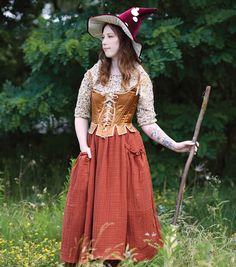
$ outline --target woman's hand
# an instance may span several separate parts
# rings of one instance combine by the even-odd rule
[[[175,145],[175,151],[178,152],[190,152],[193,148],[194,146],[194,154],[196,154],[199,146],[199,143],[198,142],[194,143],[193,141],[184,141],[182,142],[176,142]]]
[[[92,154],[91,156],[91,151],[90,147],[87,146],[87,147],[79,149],[82,151],[80,152],[87,153],[88,156],[91,160]]]
[[[142,130],[153,140],[158,143],[159,143],[167,148],[172,150],[176,152],[190,152],[193,147],[194,147],[195,153],[196,154],[199,144],[197,141],[196,144],[192,141],[175,142],[172,138],[171,138],[155,123],[151,124],[142,126]]]
[[[75,117],[74,123],[75,125],[76,134],[79,142],[80,147],[80,151],[83,152],[87,153],[88,156],[91,160],[91,153],[90,146],[89,148],[87,144],[88,134],[88,119],[81,118],[79,117]]]

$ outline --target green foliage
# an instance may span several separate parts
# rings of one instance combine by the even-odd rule
[[[19,85],[26,79],[29,74],[30,69],[24,64],[22,64],[24,55],[23,55],[21,47],[22,43],[26,40],[35,26],[35,24],[31,22],[35,21],[41,12],[41,11],[46,0],[34,1],[27,0],[23,1],[16,1],[2,0],[0,3],[0,10],[1,8],[0,17],[0,64],[1,68],[0,77],[0,88],[6,79],[13,81],[13,83]],[[12,16],[7,15],[8,11]]]
[[[194,266],[198,267],[205,266],[230,266],[234,263],[235,259],[234,255],[235,251],[232,245],[234,238],[224,238],[226,237],[225,233],[215,229],[215,233],[211,232],[211,227],[207,228],[204,228],[197,224],[188,224],[183,221],[183,225],[175,229],[168,225],[165,226],[165,234],[166,246],[159,253],[153,261],[153,265],[148,266]],[[214,228],[214,225],[211,226]]]
[[[72,15],[67,17],[62,15],[53,17],[49,20],[47,20],[40,18],[38,22],[38,29],[32,32],[31,36],[27,40],[23,46],[23,50],[25,54],[25,62],[31,66],[33,72],[49,70],[53,71],[54,74],[57,74],[65,68],[65,65],[68,68],[70,64],[76,63],[84,68],[89,68],[89,53],[91,49],[98,48],[92,37],[90,37],[86,31],[86,15]],[[52,66],[54,66],[54,70],[50,70]]]
[[[12,132],[19,128],[23,132],[27,132],[32,130],[34,123],[41,119],[47,119],[49,114],[51,114],[51,110],[50,105],[56,104],[51,97],[52,91],[52,86],[45,84],[45,86],[42,90],[43,84],[37,86],[37,84],[30,84],[30,81],[26,81],[25,86],[25,90],[15,86],[7,80],[3,86],[3,89],[0,95],[0,101],[2,104],[0,108],[1,120],[1,126],[4,131],[8,132]],[[50,104],[49,98],[52,100]],[[55,107],[59,109],[59,106]]]
[[[40,18],[38,22],[38,27],[27,40],[23,46],[26,63],[31,66],[32,72],[29,78],[25,81],[21,87],[16,87],[9,81],[5,82],[0,96],[1,108],[0,107],[1,121],[0,128],[5,132],[13,132],[19,130],[23,132],[28,132],[33,130],[35,124],[42,121],[50,128],[49,122],[51,117],[59,118],[65,115],[71,113],[71,100],[76,98],[79,82],[85,70],[89,65],[89,49],[97,48],[97,43],[86,33],[85,18],[75,15],[65,21],[63,16],[53,17],[50,21]]]
[[[35,239],[30,241],[22,240],[16,241],[18,240],[5,240],[0,237],[0,249],[1,253],[0,264],[7,267],[16,266],[42,266],[40,267],[47,266],[59,266],[59,259],[56,253],[60,248],[60,243],[52,239],[45,238],[42,242],[37,240],[38,236],[35,234]]]
[[[178,45],[180,37],[180,32],[178,28],[184,22],[177,18],[162,20],[157,20],[157,22],[149,23],[144,28],[145,35],[141,35],[141,39],[143,40],[144,45],[147,45],[147,49],[143,53],[143,59],[145,62],[149,62],[148,67],[151,77],[158,77],[163,74],[169,76],[167,69],[167,65],[171,62],[175,61],[178,66],[181,66],[182,53]],[[147,31],[147,27],[149,30]]]
[[[205,185],[204,189],[198,187],[193,194],[187,189],[177,227],[172,227],[170,223],[172,219],[176,193],[175,191],[169,190],[161,193],[155,192],[155,200],[161,225],[162,236],[165,243],[164,249],[159,249],[156,244],[148,244],[158,249],[158,252],[154,258],[147,262],[132,263],[130,255],[134,252],[127,253],[124,262],[120,265],[126,267],[138,266],[142,267],[149,266],[218,266],[233,266],[232,264],[235,260],[235,220],[236,212],[234,204],[235,200],[234,194],[235,188],[223,188],[216,184],[216,181],[210,180]],[[16,266],[60,266],[60,259],[59,259],[61,235],[61,228],[69,175],[73,163],[72,159],[63,193],[56,197],[48,194],[46,189],[41,191],[34,188],[31,197],[17,203],[9,201],[3,201],[0,213],[0,254],[4,256],[0,258],[0,264],[7,267]],[[97,262],[91,262],[86,267],[99,266]]]
[[[235,154],[234,140],[231,136],[231,132],[235,132],[235,116],[236,112],[234,103],[236,97],[234,87],[236,83],[235,71],[236,63],[236,45],[234,41],[236,30],[236,20],[235,7],[231,1],[223,2],[219,0],[213,2],[209,0],[195,0],[178,3],[171,1],[159,2],[160,12],[149,20],[144,20],[138,37],[144,45],[141,57],[154,84],[155,102],[155,109],[158,115],[158,123],[175,140],[191,139],[202,100],[202,95],[206,85],[212,85],[212,91],[209,105],[204,119],[199,140],[201,145],[198,155],[198,160],[218,161],[231,162],[231,155]],[[97,60],[97,52],[101,44],[88,34],[86,24],[88,17],[102,11],[121,11],[128,7],[126,3],[119,5],[114,1],[110,1],[108,7],[104,2],[89,8],[83,0],[77,14],[71,10],[76,10],[74,3],[70,12],[65,13],[55,12],[49,20],[41,17],[34,21],[34,27],[29,29],[26,40],[19,46],[24,54],[25,63],[31,71],[23,83],[16,85],[15,79],[7,79],[3,84],[0,94],[0,135],[35,132],[35,124],[44,123],[51,132],[54,126],[50,121],[64,118],[68,121],[69,129],[73,128],[73,115],[78,89],[85,70],[93,65]],[[177,184],[175,181],[185,156],[171,154],[171,161],[164,162],[170,155],[165,151],[159,150],[162,156],[159,160],[159,175],[153,171],[155,179],[159,179],[156,184],[163,186],[168,176],[168,185]],[[235,170],[235,164],[228,166],[221,164],[214,167],[213,171],[218,172],[224,176],[228,176],[228,181],[236,179],[232,174]],[[150,156],[154,171],[155,149],[159,147],[153,149]],[[0,57],[4,62],[8,57],[8,51],[5,55],[0,51]],[[153,6],[157,3],[153,1],[149,1],[148,5]],[[145,144],[150,144],[150,139],[144,138]],[[222,153],[233,150],[227,154],[222,157]],[[8,31],[6,41],[11,37]],[[128,4],[139,5],[132,1]]]

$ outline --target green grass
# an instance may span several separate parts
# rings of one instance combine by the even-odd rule
[[[190,191],[185,193],[181,214],[178,221],[178,226],[175,231],[171,226],[171,221],[175,204],[176,192],[169,190],[162,194],[158,193],[155,194],[159,217],[162,227],[163,236],[165,240],[165,247],[159,251],[157,255],[152,261],[133,264],[128,255],[126,261],[120,266],[145,266],[184,267],[207,266],[231,267],[236,265],[235,200],[235,188],[222,188],[218,185],[208,184],[208,186],[196,189],[193,195]],[[62,266],[59,257],[62,216],[65,200],[65,191],[58,196],[50,196],[46,189],[40,192],[34,188],[35,193],[30,199],[21,201],[17,203],[6,201],[1,197],[0,224],[0,266],[9,267],[22,267],[26,266],[49,267]],[[91,263],[86,266],[99,266],[99,263]]]

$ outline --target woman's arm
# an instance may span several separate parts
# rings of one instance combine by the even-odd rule
[[[79,117],[75,117],[74,123],[75,125],[75,129],[78,140],[79,141],[80,149],[81,152],[85,152],[87,153],[89,158],[91,158],[91,151],[89,147],[88,146],[87,142],[88,126],[88,119],[81,118]]]
[[[189,152],[195,144],[193,141],[190,141],[176,142],[172,139],[155,123],[152,123],[154,124],[145,125],[141,127],[145,134],[151,138],[151,139],[160,144],[176,152]],[[197,150],[197,146],[199,146],[198,142],[195,147],[195,154]]]

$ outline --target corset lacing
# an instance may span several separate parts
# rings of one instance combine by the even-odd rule
[[[103,122],[103,127],[105,131],[107,130],[107,126],[110,126],[112,124],[115,117],[115,99],[116,99],[119,97],[113,93],[108,93],[106,94],[105,95],[104,105],[103,109],[105,109],[105,111],[103,117],[102,124]]]

